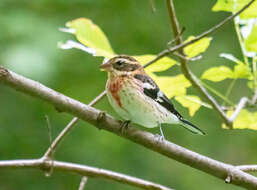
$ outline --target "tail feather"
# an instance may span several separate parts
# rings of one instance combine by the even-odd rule
[[[180,119],[181,123],[182,126],[191,132],[195,134],[205,135],[205,133],[200,129],[194,125],[190,122],[186,120],[182,119]]]

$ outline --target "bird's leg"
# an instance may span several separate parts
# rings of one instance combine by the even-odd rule
[[[160,139],[161,141],[165,140],[165,139],[162,129],[161,123],[159,123],[160,133],[161,134]]]
[[[120,133],[123,134],[124,134],[124,133],[128,128],[131,121],[130,120],[126,120],[122,122],[120,129]]]

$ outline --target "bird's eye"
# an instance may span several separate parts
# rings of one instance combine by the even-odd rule
[[[115,63],[118,65],[119,66],[123,65],[122,64],[122,62],[119,61]]]

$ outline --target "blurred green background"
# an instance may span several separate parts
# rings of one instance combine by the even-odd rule
[[[172,38],[165,1],[155,1],[156,12],[152,14],[150,1],[146,0],[142,1],[130,0],[125,1],[115,0],[76,0],[72,1],[58,0],[39,0],[35,1],[23,0],[0,0],[0,64],[16,72],[46,85],[55,90],[85,103],[89,102],[104,89],[107,74],[99,71],[102,59],[93,57],[78,50],[61,50],[57,48],[57,42],[67,40],[75,37],[58,31],[58,27],[63,27],[67,21],[80,17],[86,17],[91,19],[103,29],[109,39],[114,50],[118,53],[135,55],[148,54],[156,54],[165,48],[168,42]],[[193,190],[205,189],[214,190],[236,190],[241,188],[230,185],[226,185],[223,181],[158,154],[117,136],[105,131],[100,131],[86,123],[81,121],[61,145],[55,155],[56,159],[108,169],[156,182],[177,189],[184,190],[188,189]],[[35,158],[40,158],[49,145],[47,126],[45,115],[49,117],[52,128],[54,138],[73,117],[64,113],[59,113],[51,106],[46,103],[18,92],[0,84],[0,160]],[[233,164],[257,164],[257,131],[245,130],[236,130],[232,131],[221,129],[221,120],[215,112],[206,108],[201,108],[193,118],[189,117],[187,110],[177,103],[173,101],[178,110],[187,118],[202,128],[209,135],[202,137],[194,135],[183,129],[173,126],[163,129],[167,139],[189,149],[218,160]],[[42,171],[31,169],[22,170],[0,169],[0,190],[24,189],[28,190],[41,189],[56,189],[69,190],[78,188],[81,177],[77,175],[69,173],[54,172],[50,177],[46,177]],[[210,10],[216,1],[194,0],[188,0],[180,1],[176,0],[175,4],[180,25],[187,27],[184,36],[197,35],[225,18],[229,14],[222,12],[215,13]],[[233,25],[229,23],[213,35],[213,40],[209,48],[200,61],[189,63],[192,70],[199,76],[207,67],[224,64],[226,60],[218,57],[221,52],[232,53],[237,57],[242,58]],[[131,190],[136,188],[106,180],[90,178],[86,185],[86,189],[94,189]],[[250,94],[245,86],[245,81],[241,80],[237,82],[232,94],[231,100],[237,103],[239,96]],[[104,98],[96,107],[118,117]],[[224,93],[229,84],[229,80],[218,84],[208,83]],[[179,68],[174,67],[169,71],[171,75],[180,73]],[[158,133],[159,129],[150,129],[151,133]],[[194,89],[190,89],[192,93],[197,93]]]

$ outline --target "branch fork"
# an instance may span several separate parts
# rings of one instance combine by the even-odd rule
[[[229,175],[233,176],[231,183],[243,187],[250,189],[257,189],[257,178],[242,171],[229,164],[223,163],[183,148],[166,140],[157,143],[156,139],[153,134],[138,129],[134,127],[130,127],[122,137],[125,138],[168,157],[217,177],[223,180]],[[0,82],[6,85],[43,100],[49,103],[55,107],[61,105],[64,111],[73,115],[89,123],[98,128],[100,124],[97,123],[97,117],[101,111],[89,106],[56,92],[37,82],[26,78],[8,70],[7,75],[0,75]],[[72,171],[80,174],[84,176],[98,176],[95,174],[90,173],[83,171],[88,167],[69,163],[65,163],[57,161],[53,161],[53,168],[56,170]],[[35,167],[37,168],[43,164],[43,159],[38,160],[20,161],[0,161],[0,167],[9,167],[13,168],[20,167]],[[116,120],[107,113],[105,119],[101,125],[103,129],[120,136],[120,122]],[[57,146],[60,141],[58,138],[52,142]],[[109,179],[117,180],[118,176],[116,174],[116,178],[109,178],[105,175]],[[45,164],[50,164],[48,160],[44,160]]]

